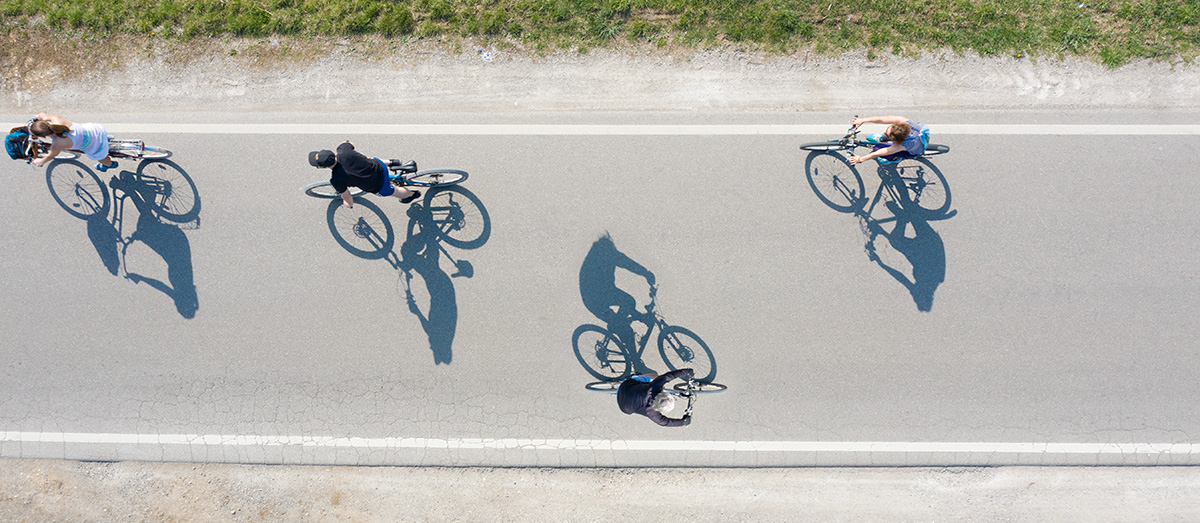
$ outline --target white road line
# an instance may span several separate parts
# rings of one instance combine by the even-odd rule
[[[669,451],[798,453],[918,453],[969,454],[1035,454],[1046,455],[1101,454],[1174,456],[1194,455],[1200,452],[1200,444],[1176,443],[1110,443],[1014,442],[1010,443],[960,442],[840,442],[652,440],[527,439],[513,438],[496,439],[480,438],[371,438],[298,436],[156,434],[0,432],[0,443],[96,444],[213,447],[286,447],[362,449],[543,450],[572,451]]]
[[[155,133],[274,135],[336,135],[349,137],[371,135],[520,135],[638,136],[642,135],[725,136],[748,135],[802,135],[835,136],[845,133],[846,125],[813,125],[735,124],[725,125],[681,124],[677,125],[543,124],[319,124],[308,123],[286,124],[154,123],[105,123],[105,128],[115,135]],[[1155,125],[985,124],[930,124],[934,136],[963,135],[1041,135],[1098,136],[1127,135],[1200,135],[1200,125]]]

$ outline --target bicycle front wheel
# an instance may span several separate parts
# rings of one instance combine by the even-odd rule
[[[47,169],[46,178],[47,184],[54,199],[62,208],[72,215],[85,220],[95,215],[107,216],[110,204],[110,197],[106,184],[91,170],[76,162],[55,162]]]
[[[631,363],[617,338],[606,330],[598,326],[592,325],[583,325],[576,329],[573,335],[573,347],[578,360],[590,374],[599,379],[607,381],[622,380],[630,375]]]
[[[701,393],[718,393],[727,390],[727,386],[717,383],[699,383],[699,388],[695,389],[696,392]],[[686,392],[688,388],[686,383],[679,383],[674,386],[674,390],[681,392]]]
[[[323,181],[310,184],[303,189],[306,194],[313,197],[327,199],[339,198],[340,194],[337,192],[329,181]],[[360,188],[350,186],[349,190],[352,197],[358,197],[366,192]]]
[[[711,351],[703,341],[690,330],[676,326],[663,328],[658,339],[658,346],[660,354],[667,365],[673,370],[684,368],[691,368],[694,372],[693,379],[697,381],[710,381],[716,376],[716,365]]]
[[[839,150],[844,148],[844,146],[839,140],[829,140],[831,141],[806,143],[799,146],[802,150],[818,152],[827,152]]]
[[[441,186],[456,185],[465,181],[468,177],[468,172],[461,170],[440,168],[434,169],[422,170],[412,174],[404,176],[403,179],[406,184],[427,187],[436,187]]]
[[[846,213],[852,212],[865,204],[863,180],[845,157],[837,153],[830,152],[822,154],[811,154],[807,160],[805,167],[807,178],[811,188],[822,202],[836,211]]]
[[[598,382],[587,383],[584,387],[588,390],[611,393],[615,394],[618,390],[622,382],[623,381],[602,381]]]
[[[903,185],[908,201],[901,202],[902,206],[912,204],[923,212],[929,215],[938,215],[943,214],[949,209],[951,202],[950,190],[944,177],[937,168],[927,161],[918,158],[905,160],[895,166],[899,181]]]

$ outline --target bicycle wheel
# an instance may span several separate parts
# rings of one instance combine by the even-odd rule
[[[616,337],[605,329],[595,325],[583,325],[575,330],[572,341],[575,354],[578,360],[591,375],[599,379],[607,381],[622,380],[628,377],[631,371],[631,363],[625,351]]]
[[[836,140],[829,140],[831,141],[806,143],[799,146],[802,150],[818,152],[827,152],[839,150],[844,147],[840,141]]]
[[[945,213],[950,208],[951,196],[949,188],[944,177],[936,167],[926,160],[918,158],[904,160],[894,167],[899,182],[903,185],[907,201],[901,202],[901,207],[915,208],[929,215],[937,215]]]
[[[141,155],[141,159],[165,159],[171,157],[173,153],[171,151],[164,148],[151,146],[148,145],[144,147],[144,151]]]
[[[716,376],[716,365],[711,351],[705,343],[690,330],[675,325],[662,329],[658,338],[658,346],[660,354],[667,365],[673,370],[684,368],[692,368],[694,372],[693,378],[697,381],[710,381]]]
[[[189,176],[175,162],[155,160],[142,163],[138,168],[138,176],[143,184],[154,187],[157,193],[155,198],[156,212],[161,217],[179,223],[188,222],[198,217],[200,210],[200,200],[196,186]]]
[[[456,185],[465,181],[468,177],[468,172],[455,169],[438,168],[440,169],[434,169],[422,170],[412,174],[404,176],[403,179],[406,184],[429,187]]]
[[[481,201],[474,194],[462,187],[446,187],[441,189],[430,190],[424,200],[425,209],[431,216],[439,237],[447,244],[464,250],[477,248],[486,243],[490,236],[490,219]]]
[[[601,381],[599,382],[594,382],[586,384],[585,387],[588,390],[616,394],[620,386],[623,381]]]
[[[311,183],[303,189],[306,194],[313,197],[326,199],[339,198],[340,196],[333,187],[329,181]],[[366,192],[360,188],[350,186],[349,190],[352,197],[358,197]]]
[[[949,146],[941,144],[928,144],[923,154],[925,156],[930,156],[944,154],[950,151]]]
[[[75,161],[52,163],[46,173],[47,184],[53,197],[62,208],[75,217],[86,219],[96,214],[107,215],[111,201],[107,187],[92,170]]]
[[[707,383],[701,382],[695,392],[702,393],[718,393],[727,390],[727,386],[716,383]],[[679,383],[674,386],[674,390],[681,392],[687,392],[687,383]]]
[[[379,207],[368,201],[358,201],[353,208],[347,208],[338,201],[331,201],[327,213],[327,220],[330,231],[339,245],[355,256],[366,259],[378,259],[383,258],[392,251],[395,240],[394,230],[390,222]]]
[[[805,168],[808,181],[812,189],[823,203],[838,212],[849,213],[861,207],[865,202],[865,189],[862,179],[846,158],[840,154],[830,152],[822,154],[810,154],[806,162]]]
[[[167,149],[146,145],[140,140],[121,140],[109,139],[109,155],[115,158],[127,158],[135,160],[148,159],[165,159],[171,156],[172,152]]]

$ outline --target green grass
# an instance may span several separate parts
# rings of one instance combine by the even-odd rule
[[[392,37],[473,37],[515,40],[538,49],[595,48],[623,41],[703,47],[730,44],[752,46],[781,54],[808,47],[827,53],[856,49],[904,54],[943,48],[986,55],[1039,56],[1081,55],[1115,66],[1136,58],[1194,57],[1200,47],[1200,0],[1087,1],[1023,0],[435,0],[0,0],[0,15],[8,27],[65,29],[140,34],[178,38],[229,35],[256,37],[269,35],[334,36],[377,34]]]

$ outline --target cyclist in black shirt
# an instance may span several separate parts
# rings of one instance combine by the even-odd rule
[[[390,181],[390,166],[399,165],[398,159],[387,162],[377,158],[370,158],[356,151],[350,142],[346,141],[337,147],[337,153],[327,150],[313,151],[309,153],[309,164],[315,167],[332,169],[330,182],[340,195],[346,207],[353,208],[353,199],[348,190],[351,186],[382,196],[395,196],[403,203],[410,203],[420,196],[420,191],[404,188],[398,192]]]
[[[669,392],[663,390],[666,384],[675,379],[691,379],[694,374],[692,369],[686,368],[669,372],[660,376],[637,375],[626,380],[619,386],[617,396],[619,406],[622,412],[629,414],[641,414],[648,417],[653,421],[660,425],[669,427],[690,425],[691,415],[686,415],[681,419],[669,418],[663,414],[673,409],[675,397]]]

